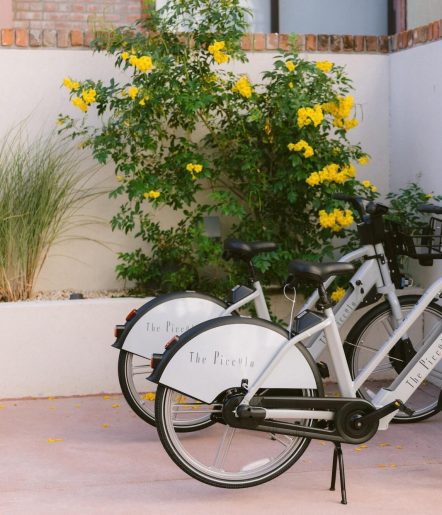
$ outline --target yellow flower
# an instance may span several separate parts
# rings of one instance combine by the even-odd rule
[[[290,151],[303,152],[304,158],[308,158],[314,155],[314,151],[312,147],[304,140],[299,140],[296,144],[290,143],[288,144],[288,148]]]
[[[88,107],[86,103],[83,99],[76,96],[72,100],[72,104],[80,109],[84,112],[86,113],[88,109]]]
[[[305,150],[304,155],[305,158],[309,158],[313,156],[314,155],[314,151],[312,147],[308,146]]]
[[[194,168],[194,165],[191,163],[190,163],[186,165],[186,170],[190,172],[193,172]]]
[[[127,60],[129,57],[129,53],[126,51],[121,54],[121,58],[124,60]]]
[[[374,185],[371,186],[371,190],[373,193],[377,192],[377,187]]]
[[[251,85],[247,77],[248,76],[242,75],[238,81],[237,81],[232,89],[233,92],[237,92],[241,95],[246,98],[250,98],[253,92],[252,86]]]
[[[289,84],[288,85],[291,90],[292,88],[293,90],[294,86],[293,82],[289,82]]]
[[[131,86],[128,90],[128,92],[127,93],[130,98],[135,99],[138,94],[139,89],[135,86]]]
[[[344,227],[351,225],[354,221],[353,217],[352,212],[348,209],[344,211],[340,209],[335,208],[331,213],[328,213],[324,210],[319,211],[319,222],[322,228],[330,229],[335,232],[340,231]]]
[[[156,398],[156,393],[154,392],[148,392],[141,396],[143,400],[154,401]]]
[[[159,197],[160,196],[160,192],[159,191],[151,190],[148,192],[146,192],[143,194],[144,198],[148,198],[155,199]]]
[[[136,68],[141,72],[145,72],[150,71],[153,67],[152,57],[144,55],[139,58],[135,55],[131,55],[129,59],[129,63]]]
[[[214,60],[219,64],[222,64],[228,62],[230,58],[226,53],[221,51],[225,48],[225,42],[223,41],[215,41],[213,44],[209,45],[208,50],[213,56]]]
[[[339,300],[341,300],[345,294],[345,289],[341,287],[337,287],[333,292],[330,297],[333,302],[339,302]]]
[[[118,182],[122,182],[124,180],[124,176],[120,175],[118,175],[117,174],[116,179]]]
[[[356,127],[359,123],[357,119],[355,118],[353,118],[353,119],[345,121],[344,127],[347,131],[351,129]]]
[[[361,165],[366,165],[369,161],[370,159],[368,155],[363,155],[358,159],[358,163]]]
[[[427,194],[425,194],[425,198],[428,199],[429,199],[433,198],[433,194],[429,193]]]
[[[361,184],[366,188],[370,188],[371,186],[371,182],[368,180],[363,180]]]
[[[289,72],[293,72],[295,70],[296,66],[293,62],[294,61],[289,60],[285,63]]]
[[[326,73],[330,71],[333,67],[333,63],[329,61],[320,61],[316,62],[316,68]]]
[[[138,60],[136,66],[140,72],[145,72],[150,70],[154,67],[153,66],[152,60],[150,56],[141,56]]]
[[[308,185],[313,187],[321,183],[320,178],[318,172],[313,172],[306,180],[306,182]]]
[[[208,51],[212,54],[213,54],[218,51],[223,50],[225,47],[225,42],[223,41],[213,41],[215,42],[210,45],[209,44]]]
[[[74,81],[72,81],[69,77],[65,77],[63,81],[63,85],[69,89],[70,91],[74,91],[79,89],[80,85],[78,82]]]
[[[95,89],[91,88],[90,89],[84,90],[82,93],[82,97],[85,103],[89,105],[95,102],[96,100],[96,93]]]
[[[203,166],[200,164],[194,164],[194,167],[193,168],[196,173],[200,173],[203,169]]]
[[[226,54],[222,52],[218,51],[213,54],[214,59],[217,63],[218,64],[222,64],[228,62],[230,58],[227,54]]]
[[[302,108],[298,109],[297,115],[297,119],[298,127],[302,128],[312,123],[316,127],[321,124],[324,118],[323,112],[321,106],[318,104],[312,108],[308,107],[306,108]]]

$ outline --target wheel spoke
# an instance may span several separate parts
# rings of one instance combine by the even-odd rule
[[[373,370],[372,374],[379,373],[392,370],[393,368],[393,367],[390,362],[389,364],[380,365],[376,368]]]
[[[382,321],[382,324],[389,337],[393,334],[394,330],[390,322],[391,321],[387,318]]]
[[[224,432],[222,439],[218,448],[214,463],[214,468],[219,470],[223,470],[224,463],[230,448],[233,437],[235,433],[235,428],[227,426]]]
[[[292,439],[288,436],[282,435],[278,435],[273,433],[269,435],[271,439],[278,442],[285,447],[287,447],[292,443]]]
[[[141,372],[134,372],[133,371],[132,376],[143,375],[149,374],[152,370],[153,369],[148,368],[147,369]]]

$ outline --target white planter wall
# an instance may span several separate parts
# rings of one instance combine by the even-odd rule
[[[40,301],[0,304],[0,327],[2,328],[0,370],[0,398],[63,396],[94,394],[120,391],[117,372],[118,349],[110,348],[115,339],[113,333],[115,324],[123,323],[128,312],[144,303],[145,299],[122,298],[124,299],[106,299],[63,301]]]

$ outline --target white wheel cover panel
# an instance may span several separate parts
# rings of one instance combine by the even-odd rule
[[[193,338],[176,353],[166,367],[160,378],[160,383],[205,402],[211,402],[222,392],[229,388],[240,387],[242,379],[247,379],[249,386],[253,383],[276,353],[287,342],[286,338],[275,331],[259,325],[239,324],[229,324],[210,329]],[[264,383],[262,388],[300,388],[317,389],[316,381],[310,366],[298,348],[293,345]]]
[[[134,325],[127,336],[123,344],[122,349],[150,359],[152,354],[164,352],[164,346],[174,335],[179,335],[202,322],[220,316],[225,308],[209,300],[195,297],[185,297],[167,301],[162,303],[145,313]]]

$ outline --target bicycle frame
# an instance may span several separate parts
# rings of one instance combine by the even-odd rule
[[[365,259],[365,261],[351,279],[349,288],[341,301],[333,309],[338,327],[342,326],[354,312],[364,299],[367,293],[375,286],[379,293],[385,294],[390,304],[393,315],[393,328],[397,327],[403,319],[400,305],[385,256],[384,248],[382,244],[365,245],[358,249],[343,256],[339,261],[349,263]],[[243,306],[254,301],[256,311],[259,318],[270,320],[270,317],[261,285],[258,281],[253,284],[255,289],[253,293],[228,307],[220,316],[226,316]],[[319,359],[326,347],[325,335],[322,334],[303,342],[315,360]],[[306,301],[300,311],[311,309],[315,306],[318,300],[318,294],[316,290]],[[333,282],[334,276],[325,283],[326,288]]]
[[[287,340],[278,350],[263,371],[249,388],[241,404],[247,405],[260,388],[267,378],[284,357],[293,345],[312,336],[324,331],[326,340],[337,375],[338,384],[343,397],[355,398],[358,389],[370,375],[393,347],[407,332],[412,325],[436,296],[442,294],[442,278],[430,286],[413,309],[354,380],[352,380],[345,356],[336,318],[331,308],[325,309],[325,319],[317,324],[312,328],[299,334]],[[433,329],[422,347],[388,389],[381,389],[373,400],[374,407],[379,408],[397,399],[405,403],[418,387],[438,364],[442,357],[442,322]],[[331,419],[330,411],[291,410],[277,410],[267,409],[265,418],[278,419]],[[397,411],[381,419],[379,429],[387,429],[389,422]]]

